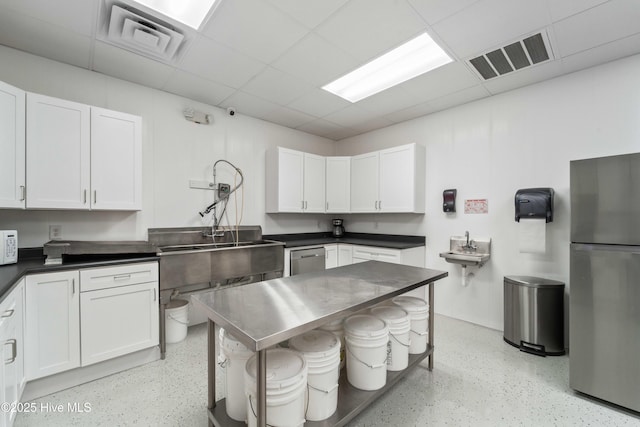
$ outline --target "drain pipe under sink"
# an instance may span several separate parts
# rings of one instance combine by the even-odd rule
[[[475,275],[474,273],[468,273],[467,271],[467,267],[466,265],[462,265],[462,270],[461,283],[463,287],[467,287],[471,280]]]

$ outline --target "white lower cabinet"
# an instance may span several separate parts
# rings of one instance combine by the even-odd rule
[[[23,331],[24,278],[13,291],[7,296],[0,306],[0,342],[2,346],[2,367],[0,371],[0,401],[10,405],[8,410],[3,410],[0,414],[0,426],[11,426],[17,414],[16,406],[20,399],[25,384],[23,352],[24,348]]]
[[[123,267],[90,269],[81,271],[81,295],[80,299],[81,313],[80,321],[81,327],[81,355],[82,367],[153,346],[159,344],[159,304],[157,298],[158,279],[156,262]],[[98,286],[93,282],[102,282]]]
[[[65,271],[32,275],[26,276],[26,312],[25,336],[26,375],[28,381],[75,368],[80,366],[80,312],[79,271]]]
[[[338,267],[338,244],[333,244],[329,245],[325,245],[325,269],[328,269]]]
[[[352,259],[353,251],[353,246],[349,244],[338,244],[338,266],[349,265],[353,263]]]
[[[88,269],[32,275],[26,277],[26,347],[25,351],[27,380],[32,380],[95,363],[157,345],[159,341],[158,262],[150,262]]]

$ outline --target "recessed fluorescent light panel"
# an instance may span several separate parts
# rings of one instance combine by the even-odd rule
[[[218,0],[135,0],[139,3],[187,25],[195,29],[198,29],[211,10],[214,4]]]
[[[353,103],[451,62],[452,60],[433,40],[426,32],[417,37],[323,87],[324,89]]]

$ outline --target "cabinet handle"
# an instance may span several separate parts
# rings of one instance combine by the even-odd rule
[[[329,209],[329,204],[330,203],[326,202],[326,211],[330,210]]]
[[[14,362],[15,362],[17,355],[17,340],[15,339],[10,339],[6,341],[5,340],[5,345],[7,344],[11,344],[12,348],[12,356],[11,358],[4,361],[6,365],[10,364]]]
[[[87,200],[87,191],[88,190],[84,189],[83,194],[83,204],[86,204]]]
[[[127,280],[131,278],[131,274],[125,274],[116,276],[113,277],[114,281]]]
[[[154,295],[153,301],[156,301],[157,297],[156,296],[156,290],[154,287],[153,291],[153,295]]]
[[[382,206],[381,201],[378,201],[378,209],[381,210],[382,209],[381,204]]]
[[[301,201],[301,209],[304,210],[304,201],[305,200]]]
[[[24,201],[25,199],[25,195],[26,191],[25,190],[25,186],[23,185],[20,186],[21,196],[20,201]]]
[[[14,313],[15,310],[13,309],[8,309],[10,310],[6,310],[0,317],[4,318],[11,317]]]
[[[75,293],[75,278],[73,278],[72,281],[72,295],[76,294]]]
[[[374,204],[374,210],[377,210],[378,208],[378,201],[375,201]]]
[[[94,200],[93,202],[94,204],[97,203],[97,190],[94,190]]]

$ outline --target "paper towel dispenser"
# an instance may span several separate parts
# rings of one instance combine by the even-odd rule
[[[551,188],[531,188],[517,190],[515,197],[515,221],[519,222],[521,218],[544,218],[548,224],[553,221],[553,214],[554,190]]]

